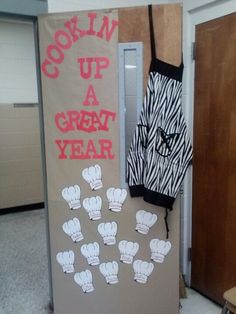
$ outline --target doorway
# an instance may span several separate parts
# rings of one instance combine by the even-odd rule
[[[200,3],[184,1],[184,10],[185,14],[184,19],[184,49],[185,71],[185,78],[183,88],[183,97],[184,109],[190,132],[193,128],[194,104],[194,88],[195,90],[194,82],[195,62],[193,56],[193,42],[195,42],[195,33],[197,25],[201,24],[226,15],[236,12],[236,5],[235,1],[221,1],[213,2],[206,0]],[[191,287],[191,262],[189,252],[189,248],[191,248],[192,242],[192,192],[192,171],[188,171],[184,186],[184,191],[182,199],[182,261],[181,265],[187,284]]]
[[[196,32],[195,89],[194,114],[194,129],[193,190],[192,227],[192,263],[191,286],[218,303],[223,303],[223,291],[236,285],[236,252],[234,248],[236,239],[236,203],[234,197],[236,186],[236,110],[235,104],[236,92],[236,72],[232,70],[236,65],[236,12],[229,15],[197,25]]]
[[[1,253],[0,282],[0,313],[25,313],[29,307],[36,313],[41,313],[50,301],[50,294],[48,270],[47,234],[46,229],[47,220],[44,207],[44,187],[42,165],[40,114],[40,96],[38,92],[37,61],[37,49],[35,48],[36,18],[31,16],[20,16],[2,13],[0,21],[0,65],[1,69],[0,78],[0,141],[1,145],[0,154],[0,226],[1,234],[0,249]]]

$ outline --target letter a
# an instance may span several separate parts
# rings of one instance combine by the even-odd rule
[[[83,103],[84,106],[95,106],[100,104],[96,97],[96,95],[93,87],[92,84],[90,84],[87,90],[86,98]]]

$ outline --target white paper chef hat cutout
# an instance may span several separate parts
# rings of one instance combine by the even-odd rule
[[[137,253],[139,249],[139,244],[136,242],[129,241],[125,240],[121,240],[123,241],[120,241],[118,246],[120,253],[120,261],[127,264],[131,264],[133,263],[133,259],[134,257]]]
[[[125,189],[110,187],[106,192],[109,204],[109,209],[114,212],[119,212],[122,210],[122,206],[126,198],[127,194],[127,193],[126,189]]]
[[[111,261],[113,262],[108,262],[100,264],[99,269],[103,276],[105,277],[107,284],[111,284],[111,285],[115,284],[119,282],[118,277],[118,273],[119,267],[117,262],[115,261]]]
[[[101,216],[102,200],[100,196],[94,196],[96,197],[85,198],[83,201],[83,206],[86,211],[88,214],[90,219],[93,220],[98,220],[102,217]]]
[[[118,224],[114,221],[111,221],[113,222],[100,223],[97,228],[100,235],[102,236],[104,244],[108,245],[112,245],[116,244],[117,225]]]
[[[150,228],[155,224],[158,219],[158,216],[155,214],[153,214],[144,210],[139,210],[136,214],[136,229],[139,233],[144,234],[148,234]]]
[[[167,254],[168,254],[171,248],[171,244],[170,241],[168,241],[157,239],[152,239],[150,242],[151,256],[151,260],[158,263],[163,263]]]
[[[82,175],[84,179],[90,186],[91,190],[97,190],[103,187],[102,181],[102,177],[101,168],[97,163],[96,165],[86,168],[82,171]]]
[[[100,251],[100,247],[98,243],[96,242],[91,243],[85,244],[81,246],[81,251],[82,255],[86,258],[89,265],[93,266],[98,265],[100,264],[99,255]]]
[[[141,260],[135,260],[133,264],[134,274],[135,272],[134,279],[136,282],[144,284],[147,283],[148,278],[151,274],[154,268],[154,265],[150,262],[145,261]]]
[[[75,259],[74,252],[71,250],[68,251],[58,252],[56,256],[57,262],[61,265],[63,272],[67,274],[75,272],[74,271],[74,261]]]
[[[70,209],[77,209],[81,207],[80,198],[80,193],[81,195],[80,188],[78,185],[73,185],[75,186],[70,186],[63,188],[61,193],[63,198],[68,204]]]
[[[92,274],[90,270],[86,269],[87,270],[75,273],[74,278],[75,282],[81,287],[84,293],[89,293],[95,290],[94,289],[94,288],[92,280]]]
[[[83,235],[81,231],[81,226],[80,221],[77,217],[73,218],[73,219],[66,222],[62,225],[63,230],[67,235],[71,237],[71,238],[75,243],[78,242],[79,242],[84,239]]]

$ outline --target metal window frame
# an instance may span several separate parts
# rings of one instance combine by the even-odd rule
[[[143,101],[143,42],[131,42],[129,43],[118,43],[118,52],[119,74],[119,114],[120,120],[119,118],[120,126],[120,169],[121,173],[120,180],[120,184],[122,188],[127,188],[126,175],[126,167],[125,144],[126,139],[125,134],[125,118],[124,120],[126,110],[125,101],[125,52],[128,50],[137,50],[136,57],[136,75],[137,73],[136,87],[137,95],[136,93],[137,105],[137,109],[136,114],[138,119],[141,110],[141,106]]]

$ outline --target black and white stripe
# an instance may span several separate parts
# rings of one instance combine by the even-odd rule
[[[192,156],[192,147],[187,133],[187,129],[181,106],[182,83],[181,81],[183,68],[173,66],[156,59],[155,64],[151,66],[147,89],[139,121],[136,128],[128,155],[127,172],[128,183],[130,188],[131,196],[143,196],[145,201],[164,207],[171,208],[179,189]]]

